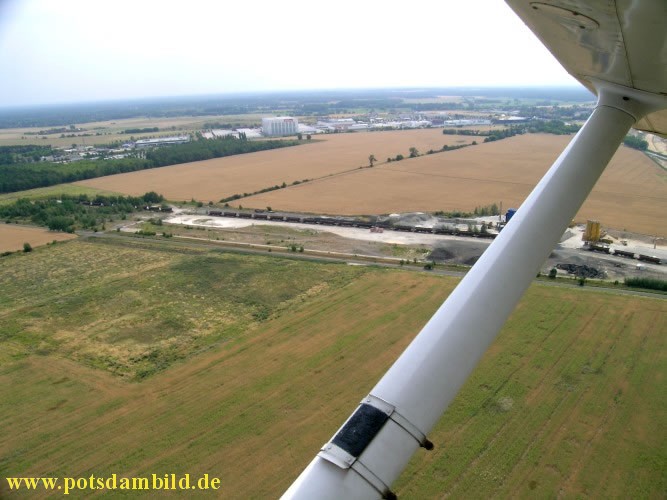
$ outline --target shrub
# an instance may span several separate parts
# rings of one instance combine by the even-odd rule
[[[30,244],[26,242],[26,243],[23,244],[23,252],[27,253],[32,251],[32,248]]]
[[[625,278],[625,286],[632,287],[650,289],[662,291],[667,291],[667,281],[654,278],[642,277],[637,277],[633,278]]]

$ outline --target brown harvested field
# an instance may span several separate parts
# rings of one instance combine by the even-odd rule
[[[305,179],[312,179],[368,165],[368,158],[371,153],[381,162],[400,153],[408,157],[410,147],[415,147],[422,152],[441,148],[446,144],[452,146],[471,142],[479,138],[467,136],[445,136],[440,129],[420,129],[416,130],[341,134],[315,136],[315,140],[300,146],[191,163],[83,181],[76,184],[136,195],[140,195],[152,190],[160,193],[170,200],[187,200],[216,201],[237,193],[252,192],[268,187]]]
[[[79,185],[136,195],[154,190],[173,200],[217,201],[237,193],[252,192],[285,182],[289,185],[296,180],[326,178],[239,200],[244,207],[261,208],[270,206],[274,209],[333,214],[376,214],[407,211],[472,210],[476,206],[502,202],[505,208],[519,206],[540,178],[569,142],[570,137],[549,135],[526,135],[464,149],[379,165],[372,169],[357,169],[366,164],[371,153],[381,162],[400,153],[407,157],[409,147],[415,146],[422,152],[481,138],[443,135],[440,129],[328,135],[301,146],[186,164],[83,181]],[[667,225],[656,215],[667,213],[667,174],[640,152],[621,146],[576,219],[596,218],[606,227],[667,236]]]
[[[568,143],[571,137],[546,135],[525,135],[454,151],[411,159],[359,171],[244,199],[243,207],[271,207],[275,209],[338,214],[376,214],[407,211],[472,210],[475,206],[501,202],[505,208],[519,206],[540,178]],[[660,215],[667,213],[667,174],[641,153],[626,147],[621,147],[577,216],[577,220],[598,219],[604,226],[650,234],[667,235],[667,225]]]
[[[21,250],[24,243],[28,243],[33,247],[40,246],[51,242],[55,240],[60,241],[76,238],[76,235],[51,231],[41,228],[20,226],[4,224],[0,226],[0,252],[13,251]]]

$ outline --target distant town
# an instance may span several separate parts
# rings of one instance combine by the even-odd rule
[[[132,135],[128,140],[118,144],[86,144],[102,134],[94,134],[81,127],[58,128],[32,133],[44,139],[48,136],[60,133],[60,137],[81,141],[68,147],[59,147],[52,150],[53,154],[41,157],[41,161],[68,163],[83,160],[106,160],[130,157],[141,157],[147,149],[186,143],[198,139],[210,140],[231,137],[247,139],[256,139],[294,136],[309,139],[314,135],[340,133],[371,132],[391,130],[434,128],[458,128],[500,125],[506,127],[536,121],[546,121],[556,119],[566,119],[565,126],[570,122],[579,123],[586,119],[593,107],[593,102],[573,105],[563,109],[549,105],[533,108],[530,116],[523,115],[521,110],[506,106],[480,111],[437,111],[390,113],[369,112],[356,115],[328,116],[318,117],[272,116],[262,117],[260,125],[223,128],[219,127],[210,127],[175,135],[156,127],[128,130],[123,132],[143,136],[137,139]]]

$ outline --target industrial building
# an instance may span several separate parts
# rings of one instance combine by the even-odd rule
[[[166,137],[150,139],[141,139],[137,140],[135,144],[137,148],[161,146],[186,143],[190,140],[189,136],[175,136],[173,137]]]
[[[265,136],[277,136],[296,135],[298,132],[298,120],[292,117],[270,117],[268,118],[262,118],[262,131]]]

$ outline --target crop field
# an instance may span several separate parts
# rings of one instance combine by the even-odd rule
[[[21,198],[36,199],[43,199],[55,197],[65,194],[72,196],[76,196],[84,194],[90,197],[95,197],[96,195],[117,196],[121,194],[118,193],[69,184],[60,184],[60,185],[38,188],[16,192],[0,194],[0,205],[9,204],[13,203]]]
[[[420,152],[482,139],[478,137],[442,135],[438,129],[328,135],[312,143],[286,149],[180,165],[83,181],[79,185],[137,195],[154,189],[172,200],[216,201],[234,194],[250,193],[284,182],[287,188],[253,196],[234,202],[246,207],[334,214],[375,214],[411,211],[463,210],[472,211],[474,207],[502,202],[505,208],[519,206],[543,174],[563,150],[570,137],[531,134],[457,150],[377,165],[372,169],[357,169],[366,164],[371,153],[381,162],[400,153],[407,157],[408,147],[415,146]],[[667,213],[667,174],[644,155],[626,147],[621,147],[577,216],[577,220],[598,219],[607,227],[667,237],[667,227],[656,214]],[[318,179],[312,182],[290,186],[294,180]]]
[[[0,260],[0,320],[0,426],[11,431],[0,433],[0,476],[104,477],[116,473],[121,477],[171,474],[220,477],[222,498],[275,498],[286,488],[346,418],[455,285],[457,280],[421,273],[189,250],[75,241]],[[419,451],[393,490],[402,498],[557,497],[658,498],[666,492],[667,434],[665,430],[667,351],[667,300],[603,294],[592,290],[534,285],[430,437],[437,447],[431,452]],[[140,343],[166,363],[143,378],[129,375],[145,362],[126,354]],[[171,349],[164,337],[179,338],[193,331],[196,338],[183,342],[178,360],[162,356]],[[51,495],[9,492],[3,479],[0,489],[1,498],[45,498]],[[192,492],[190,498],[211,498],[211,492]],[[94,357],[113,345],[109,358]],[[167,497],[179,497],[178,492],[159,492]]]
[[[31,227],[27,227],[5,224],[0,224],[0,252],[23,250],[24,243],[28,243],[33,247],[41,246],[54,241],[61,241],[76,238],[76,235],[59,232],[53,232],[46,229]]]
[[[244,207],[271,207],[275,209],[338,214],[375,214],[410,211],[464,210],[471,211],[474,207],[502,202],[505,208],[518,207],[568,143],[570,137],[530,134],[453,151],[380,165],[373,169],[358,171],[248,198],[241,201]],[[577,215],[578,220],[595,219],[601,221],[603,226],[634,231],[646,234],[667,236],[667,226],[660,214],[667,213],[667,174],[644,155],[627,147],[621,147]]]
[[[235,194],[251,193],[267,187],[327,176],[368,165],[368,158],[372,153],[380,162],[400,154],[408,157],[410,147],[415,147],[420,151],[425,152],[430,149],[440,149],[446,144],[451,146],[480,141],[480,137],[460,136],[444,136],[440,129],[423,129],[419,130],[337,134],[314,136],[312,142],[304,141],[303,145],[277,150],[242,155],[232,158],[222,158],[166,167],[154,171],[137,172],[81,181],[77,185],[122,192],[127,194],[142,193],[152,190],[161,193],[169,200],[187,200],[216,201]]]

